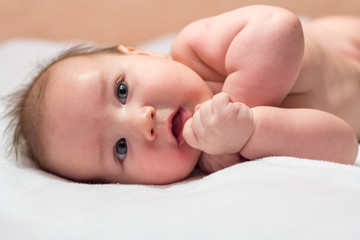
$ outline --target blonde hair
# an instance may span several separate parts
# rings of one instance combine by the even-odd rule
[[[9,122],[4,132],[11,132],[11,138],[8,144],[8,154],[15,154],[16,159],[19,159],[19,156],[26,155],[42,168],[45,168],[45,143],[43,142],[41,128],[43,114],[42,110],[44,94],[45,94],[48,83],[50,81],[49,74],[52,66],[61,61],[73,57],[107,53],[120,53],[117,46],[108,48],[84,45],[76,45],[63,52],[56,57],[52,59],[45,66],[39,67],[38,73],[32,78],[31,82],[19,90],[7,96],[5,99],[7,107],[6,108],[5,118],[9,118]]]

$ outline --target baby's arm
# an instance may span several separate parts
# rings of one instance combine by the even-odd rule
[[[192,146],[201,150],[207,154],[213,155],[232,154],[240,154],[238,160],[242,156],[248,159],[254,159],[269,156],[291,156],[296,157],[331,161],[340,163],[351,164],[355,161],[357,155],[358,145],[357,140],[350,126],[345,122],[339,118],[326,112],[310,109],[287,109],[265,106],[250,108],[241,103],[235,102],[231,102],[230,98],[224,93],[216,94],[213,99],[203,103],[195,113],[193,117],[186,122],[183,133],[185,140]],[[231,161],[236,161],[236,158],[232,157]]]
[[[356,158],[358,149],[358,144],[357,139],[351,127],[343,120],[329,113],[313,109],[290,109],[271,107],[253,107],[255,130],[252,136],[241,151],[241,154],[250,159],[268,156],[290,156],[336,162],[346,164],[353,164]]]
[[[266,6],[248,6],[213,17],[200,20],[189,25],[182,30],[174,42],[171,53],[173,58],[191,67],[206,81],[224,83],[222,91],[228,93],[234,101],[246,103],[250,107],[262,105],[270,105],[277,106],[289,92],[293,85],[300,69],[303,54],[304,42],[301,24],[298,18],[292,13],[281,8]]]

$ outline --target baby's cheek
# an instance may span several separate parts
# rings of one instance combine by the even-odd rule
[[[192,172],[196,165],[198,157],[200,154],[198,150],[187,147],[180,152],[178,147],[174,148],[167,146],[168,147],[163,146],[154,151],[148,151],[145,155],[144,161],[139,162],[137,174],[139,178],[142,178],[144,182],[148,183],[161,184],[166,184],[171,183],[182,180],[188,176]]]

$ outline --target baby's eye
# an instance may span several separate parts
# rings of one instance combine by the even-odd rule
[[[122,81],[122,82],[119,83],[117,87],[116,93],[118,98],[122,104],[125,104],[127,99],[128,93],[128,88],[126,83]]]
[[[115,148],[115,152],[116,158],[120,160],[124,160],[126,156],[127,150],[127,146],[125,138],[122,138],[116,143]]]

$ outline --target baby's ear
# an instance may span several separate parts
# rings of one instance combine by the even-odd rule
[[[172,58],[168,55],[163,53],[153,53],[141,50],[134,47],[127,46],[121,45],[120,44],[117,48],[119,52],[123,54],[127,54],[132,55],[130,54],[139,55],[143,55],[157,57],[169,59],[171,59]]]

